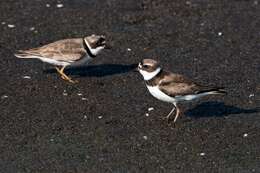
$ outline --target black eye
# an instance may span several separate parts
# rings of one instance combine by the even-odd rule
[[[105,38],[102,37],[99,39],[101,42],[105,41]]]
[[[99,46],[103,45],[103,42],[106,40],[104,38],[100,38],[97,42],[96,44]]]
[[[98,40],[96,44],[99,45],[102,43],[101,40]]]
[[[143,65],[143,68],[148,68],[150,66],[147,65]]]

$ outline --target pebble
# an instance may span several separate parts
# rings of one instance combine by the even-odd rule
[[[79,93],[76,95],[81,96],[82,96],[82,93]]]
[[[15,28],[15,25],[12,24],[8,24],[8,27],[11,28]]]
[[[243,137],[247,137],[248,135],[246,132],[243,136]]]
[[[148,108],[148,110],[149,112],[155,110],[153,109],[155,108],[152,107]]]
[[[23,76],[24,79],[31,79],[31,77],[29,76]]]
[[[5,22],[1,22],[2,25],[5,25],[7,23]]]
[[[35,27],[31,27],[30,30],[30,31],[34,31],[35,29]]]
[[[88,99],[83,97],[82,100],[84,100],[84,101]]]
[[[104,117],[102,116],[98,116],[98,119],[102,119]]]
[[[191,2],[190,1],[186,1],[187,6],[188,5],[191,5]]]
[[[50,6],[50,4],[46,4],[46,7],[49,8]]]
[[[7,95],[3,95],[2,97],[1,95],[1,99],[4,99],[9,97]]]
[[[256,96],[254,94],[250,94],[249,97],[250,98]]]
[[[87,115],[84,115],[84,119],[87,119]]]
[[[131,49],[129,48],[127,48],[127,51],[131,51]]]
[[[218,32],[218,36],[222,36],[222,32]]]
[[[149,138],[147,136],[143,136],[143,139],[146,140]]]
[[[205,153],[200,153],[200,156],[205,156]]]
[[[57,4],[57,6],[56,4],[57,8],[61,8],[65,6],[62,4]]]
[[[65,89],[63,92],[64,97],[65,96],[69,95],[68,94],[68,92],[67,94]]]
[[[149,115],[149,113],[147,113],[144,115],[148,117]]]

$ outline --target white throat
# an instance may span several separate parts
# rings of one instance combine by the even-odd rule
[[[161,70],[161,68],[159,67],[154,71],[152,72],[148,72],[143,70],[139,70],[139,71],[142,75],[145,81],[146,80],[150,80],[156,76]]]
[[[91,47],[88,42],[88,41],[84,39],[85,42],[91,53],[92,54],[95,56],[102,50],[104,49],[104,46],[100,46],[95,48],[91,48]]]

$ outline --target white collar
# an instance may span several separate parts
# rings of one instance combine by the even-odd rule
[[[146,79],[146,81],[150,80],[156,76],[161,70],[161,69],[159,66],[155,71],[152,72],[148,72],[143,70],[139,70],[139,71],[142,75],[145,81]]]

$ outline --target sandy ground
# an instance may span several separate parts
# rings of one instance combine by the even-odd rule
[[[238,172],[260,172],[260,132],[259,95],[260,91],[259,18],[260,12],[258,0],[201,1],[143,0],[120,1],[114,0],[39,0],[0,0],[0,7],[0,133],[0,172],[10,173],[19,172],[62,172],[96,172],[128,173],[137,172]],[[150,96],[140,75],[132,71],[133,65],[144,58],[153,58],[159,60],[165,69],[186,75],[203,84],[217,85],[226,87],[229,94],[225,97],[208,97],[197,102],[183,104],[184,114],[177,123],[176,127],[169,125],[162,118],[171,110],[171,105],[159,101]],[[75,85],[66,83],[53,71],[53,67],[36,60],[27,61],[19,60],[13,56],[14,50],[36,47],[63,38],[82,37],[93,33],[106,35],[114,49],[102,52],[88,67],[66,71],[80,82]],[[152,107],[152,112],[147,110]]]

